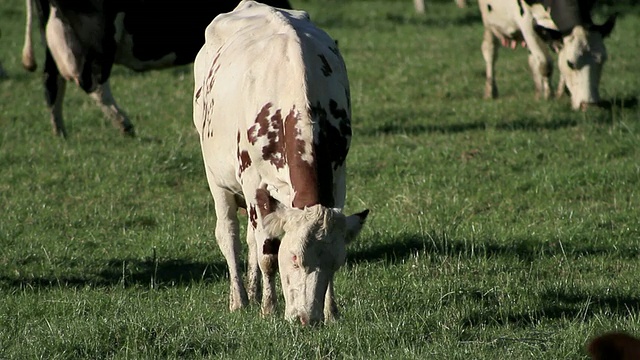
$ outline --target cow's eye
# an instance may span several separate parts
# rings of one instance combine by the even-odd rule
[[[570,69],[575,70],[576,68],[575,63],[571,62],[572,61],[567,60],[567,65]]]

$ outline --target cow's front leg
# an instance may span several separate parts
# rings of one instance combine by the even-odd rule
[[[556,93],[556,98],[562,98],[566,91],[566,82],[565,78],[561,74],[559,78],[559,81]]]
[[[135,134],[134,128],[127,115],[117,104],[110,90],[109,82],[108,81],[98,86],[95,91],[91,92],[90,95],[98,104],[103,112],[124,135],[134,136]]]
[[[227,263],[229,272],[230,284],[229,309],[233,311],[245,306],[249,303],[246,291],[242,281],[239,257],[240,252],[238,219],[236,213],[238,208],[232,193],[215,186],[212,181],[209,181],[215,204],[215,208],[217,220],[216,225],[215,234],[218,245]],[[207,170],[207,177],[210,178],[209,170]]]
[[[551,94],[550,83],[550,79],[552,72],[552,60],[544,56],[539,56],[539,54],[530,53],[529,58],[529,65],[531,69],[536,89],[536,99],[549,99]]]
[[[498,40],[489,29],[485,28],[481,48],[486,67],[486,77],[484,93],[484,99],[493,99],[498,97],[498,91],[495,79],[495,65],[497,57]]]
[[[324,310],[324,316],[325,322],[336,320],[339,316],[339,312],[338,307],[335,301],[333,285],[333,279],[329,283],[325,297]]]
[[[530,53],[528,58],[528,62],[532,73],[536,89],[536,98],[549,99],[551,93],[550,80],[553,70],[553,61],[545,43],[535,32],[529,21],[529,17],[526,17],[521,24],[522,35],[529,49]]]
[[[258,246],[257,250],[260,252],[258,256],[259,260],[259,264],[262,274],[262,294],[261,311],[263,315],[273,314],[276,307],[276,288],[275,278],[278,268],[278,252],[280,244],[280,239],[276,238],[268,238],[263,241],[257,240]]]

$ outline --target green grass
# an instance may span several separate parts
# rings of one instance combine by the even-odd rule
[[[482,101],[484,64],[480,50],[482,26],[475,2],[467,9],[457,9],[452,1],[428,1],[427,15],[415,15],[411,1],[346,1],[292,0],[294,6],[308,10],[315,22],[337,39],[348,66],[352,89],[354,138],[349,158],[347,213],[371,208],[370,218],[358,241],[349,249],[347,265],[337,274],[336,289],[343,316],[338,322],[312,329],[283,321],[282,300],[276,317],[260,318],[258,305],[229,314],[227,267],[213,239],[215,216],[203,169],[198,139],[191,118],[192,75],[190,66],[139,74],[117,66],[112,73],[112,89],[121,106],[131,115],[139,137],[121,138],[90,99],[69,83],[65,111],[69,140],[52,137],[38,74],[25,73],[20,67],[24,11],[22,1],[0,4],[2,61],[11,77],[0,84],[0,359],[138,359],[143,358],[282,359],[586,359],[584,344],[597,333],[615,329],[640,334],[640,224],[640,112],[637,101],[640,90],[640,14],[633,6],[609,1],[596,12],[597,20],[616,10],[625,10],[607,43],[609,54],[601,85],[602,96],[614,105],[584,113],[571,111],[568,99],[536,102],[525,51],[501,50],[497,66],[501,99]],[[36,41],[40,67],[44,51]]]

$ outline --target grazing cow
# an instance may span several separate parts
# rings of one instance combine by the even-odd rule
[[[559,98],[567,88],[571,96],[571,102],[574,109],[586,108],[589,104],[596,104],[600,101],[599,92],[599,85],[602,68],[607,58],[607,54],[603,39],[609,35],[615,24],[615,14],[602,25],[593,24],[590,14],[595,0],[582,1],[578,0],[478,0],[485,30],[482,45],[482,51],[486,64],[485,98],[494,98],[498,95],[494,70],[499,42],[524,41],[530,50],[529,61],[535,84],[537,97],[549,98],[551,92],[549,83],[552,72],[552,59],[545,42],[552,42],[558,53],[558,64],[560,71],[560,79],[556,94]]]
[[[598,336],[589,342],[587,349],[593,360],[635,360],[640,359],[640,339],[622,332],[611,332]]]
[[[208,183],[214,200],[217,220],[215,233],[218,244],[227,262],[230,276],[230,310],[238,309],[257,297],[260,270],[262,274],[262,314],[273,313],[275,305],[275,275],[279,267],[287,319],[299,319],[303,325],[333,318],[337,315],[333,286],[334,273],[345,262],[346,246],[360,232],[369,210],[348,217],[342,213],[346,190],[345,161],[350,143],[350,93],[345,64],[333,40],[310,22],[307,12],[277,9],[251,1],[242,1],[234,11],[217,17],[206,29],[205,42],[194,63],[195,82],[193,120],[199,134]],[[248,294],[243,285],[240,271],[237,209],[248,208],[247,242],[249,251]]]
[[[35,70],[30,31],[32,1],[34,1],[46,45],[46,55],[44,67],[44,79],[45,95],[55,135],[67,136],[63,121],[62,107],[66,80],[74,81],[99,104],[103,111],[123,133],[133,135],[134,131],[132,123],[113,98],[109,85],[109,78],[113,64],[120,64],[137,71],[163,68],[191,63],[204,42],[203,32],[206,27],[217,14],[230,11],[238,4],[239,0],[168,0],[152,2],[142,0],[27,0],[27,34],[23,51],[23,66],[29,70]],[[292,8],[287,0],[263,0],[268,4],[279,7]]]

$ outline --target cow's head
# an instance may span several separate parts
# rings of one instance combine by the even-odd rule
[[[603,66],[607,59],[607,52],[603,41],[611,32],[615,24],[616,18],[615,13],[603,25],[597,25],[590,23],[573,27],[570,32],[564,35],[555,30],[545,29],[538,33],[546,33],[546,39],[553,41],[558,53],[558,63],[560,74],[571,96],[572,109],[585,109],[587,106],[600,103],[599,90],[599,84]]]
[[[278,262],[285,303],[285,317],[290,320],[299,319],[303,325],[316,323],[324,320],[325,293],[335,273],[346,261],[346,245],[354,239],[362,228],[368,214],[368,210],[349,216],[344,215],[338,210],[316,205],[302,209],[285,207],[278,203],[276,210],[263,218],[264,229],[272,237],[282,237],[278,255]]]

